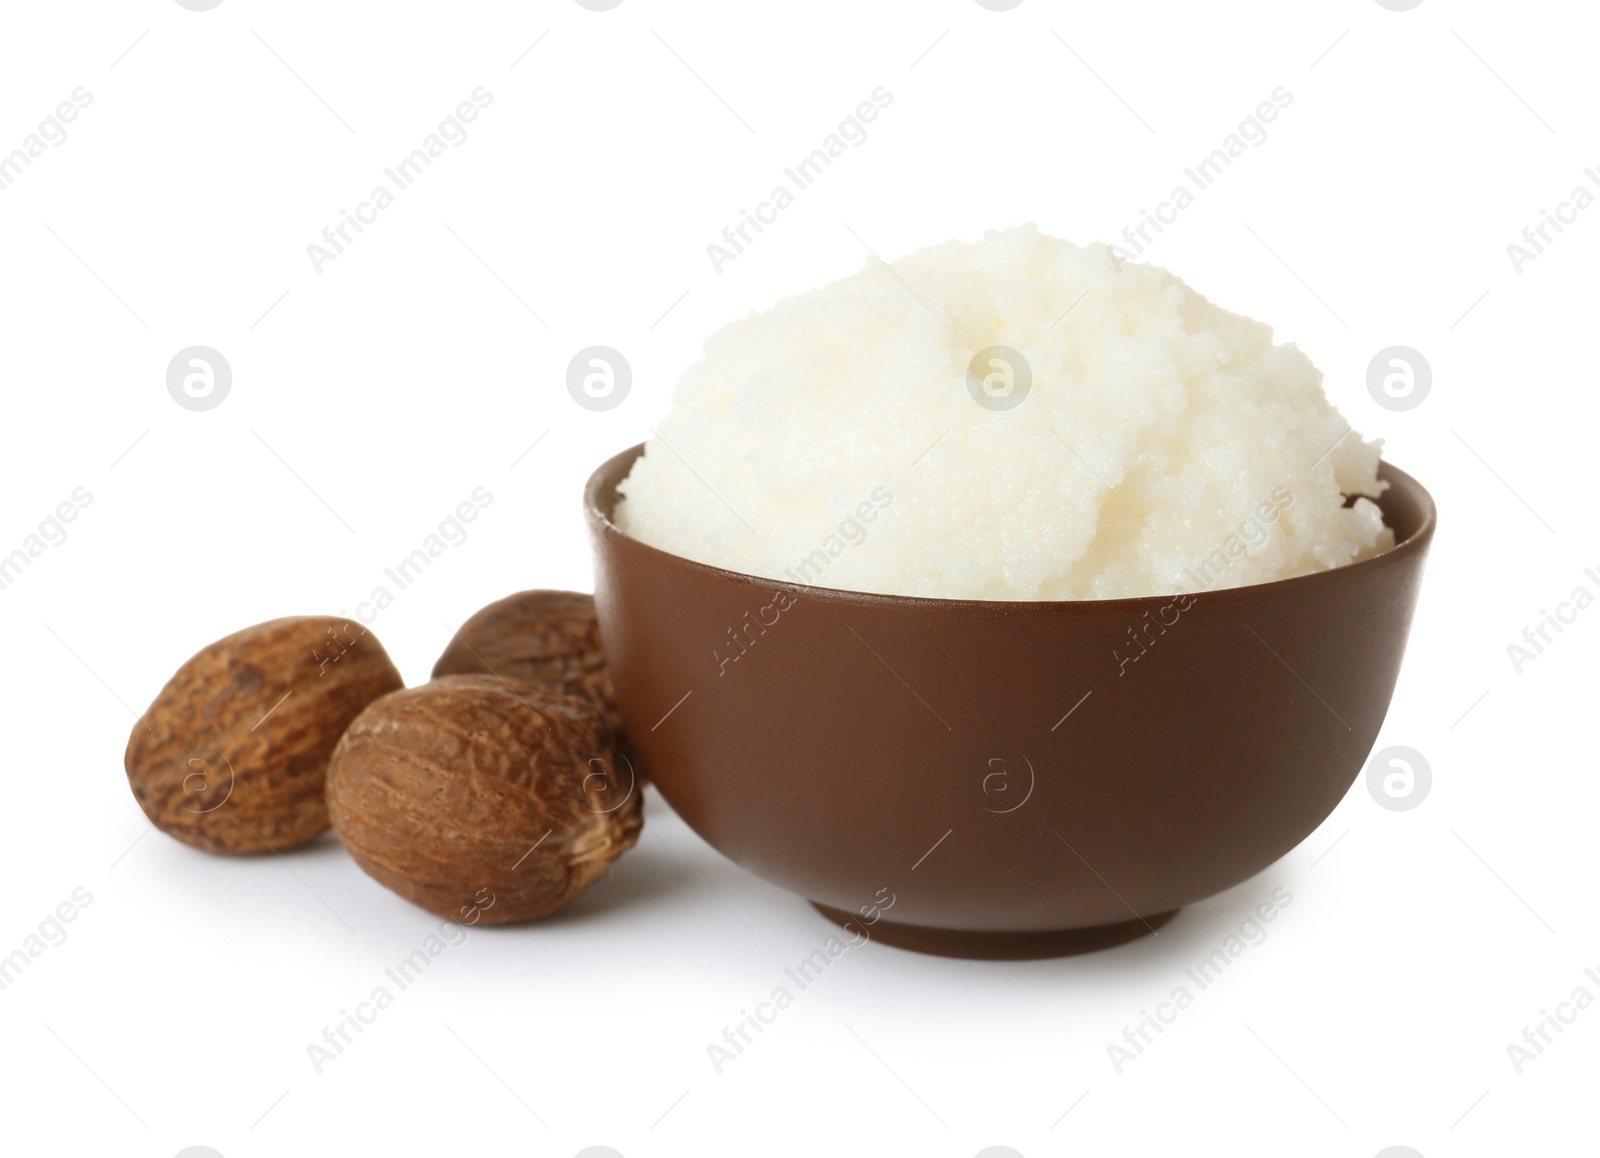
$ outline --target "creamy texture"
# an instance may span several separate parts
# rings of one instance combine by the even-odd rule
[[[707,340],[705,358],[684,372],[668,414],[624,483],[614,517],[622,531],[661,549],[730,570],[848,590],[986,600],[1065,600],[1153,595],[1262,582],[1339,566],[1393,545],[1375,502],[1380,443],[1364,441],[1325,399],[1320,373],[1293,344],[1274,345],[1269,326],[1218,308],[1160,267],[1117,262],[1104,245],[1079,247],[1025,227],[988,233],[979,243],[946,242],[884,265],[871,258],[859,273],[729,325]],[[1019,350],[1031,370],[1032,388],[1014,409],[986,409],[968,391],[968,366],[978,352],[994,345]]]

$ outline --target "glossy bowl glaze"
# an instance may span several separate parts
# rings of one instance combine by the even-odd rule
[[[1299,843],[1328,816],[1362,768],[1391,700],[1435,523],[1433,500],[1415,479],[1384,463],[1389,489],[1379,504],[1398,544],[1368,560],[1299,578],[1185,596],[1061,602],[986,602],[875,595],[799,585],[722,570],[661,551],[624,535],[610,521],[616,493],[642,446],[607,461],[590,478],[584,501],[596,556],[596,597],[601,630],[626,731],[660,793],[699,835],[739,865],[804,897],[856,934],[923,951],[982,957],[1047,956],[1115,944],[1155,928],[1181,906],[1211,896],[1259,872]]]

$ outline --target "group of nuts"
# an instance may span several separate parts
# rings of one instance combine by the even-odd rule
[[[365,629],[335,617],[293,617],[262,623],[210,644],[181,667],[133,728],[124,763],[133,793],[152,824],[187,844],[212,853],[278,852],[307,842],[332,826],[363,871],[406,899],[439,916],[455,919],[477,910],[486,924],[541,918],[569,903],[605,874],[613,860],[636,842],[642,825],[641,787],[611,693],[592,596],[569,592],[529,590],[490,605],[469,618],[440,657],[430,682],[408,689],[381,644]]]

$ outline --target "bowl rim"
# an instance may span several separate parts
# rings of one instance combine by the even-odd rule
[[[1437,524],[1437,507],[1430,493],[1416,478],[1385,460],[1379,462],[1378,477],[1409,494],[1421,511],[1420,523],[1409,536],[1365,559],[1302,575],[1260,583],[1190,593],[1176,592],[1155,595],[1079,600],[996,600],[964,599],[869,592],[810,585],[722,568],[657,548],[622,531],[600,507],[601,490],[614,491],[629,472],[617,473],[643,455],[647,444],[642,441],[606,459],[591,474],[583,490],[584,515],[591,528],[614,535],[639,549],[711,578],[831,604],[923,611],[957,611],[968,615],[1021,616],[1074,614],[1127,616],[1186,597],[1192,599],[1191,608],[1203,604],[1219,608],[1242,602],[1283,596],[1294,597],[1317,586],[1339,581],[1337,576],[1391,568],[1426,555]]]

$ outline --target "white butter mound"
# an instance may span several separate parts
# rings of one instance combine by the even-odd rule
[[[1380,443],[1364,441],[1327,401],[1318,369],[1292,344],[1274,345],[1269,326],[1218,308],[1160,267],[1116,263],[1104,245],[1079,247],[1027,227],[989,233],[977,244],[951,241],[894,261],[892,273],[872,258],[859,273],[729,325],[707,340],[705,358],[682,375],[669,413],[625,482],[614,518],[622,531],[660,549],[734,571],[846,590],[982,600],[1104,599],[1239,586],[1305,574],[1362,559],[1394,543],[1375,503]],[[968,366],[978,352],[997,345],[1019,351],[1031,372],[1031,389],[1013,409],[989,409],[968,392]]]

